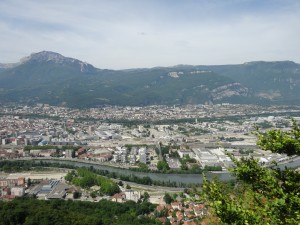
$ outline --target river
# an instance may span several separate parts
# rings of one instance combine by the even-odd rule
[[[182,183],[185,184],[198,184],[203,182],[203,178],[202,174],[178,174],[154,173],[138,172],[118,167],[114,167],[97,163],[98,162],[86,161],[80,161],[64,159],[57,159],[41,158],[35,159],[31,159],[37,161],[42,161],[50,163],[54,163],[65,164],[74,166],[79,167],[88,167],[93,166],[93,168],[100,170],[105,170],[116,173],[118,175],[124,175],[128,176],[133,175],[139,177],[148,177],[155,181],[174,182],[178,184]],[[210,180],[215,177],[222,181],[229,181],[234,179],[231,173],[227,171],[222,172],[207,172],[206,175],[207,179]],[[278,164],[279,169],[284,169],[285,167],[294,168],[300,165],[300,156],[290,161],[284,163]]]

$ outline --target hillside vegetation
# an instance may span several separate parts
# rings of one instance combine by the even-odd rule
[[[2,104],[7,102],[38,103],[46,103],[54,105],[64,105],[72,107],[91,107],[107,105],[129,105],[138,106],[158,104],[173,105],[216,103],[228,102],[233,103],[252,103],[269,104],[294,103],[299,104],[300,84],[300,65],[290,61],[274,62],[254,62],[236,65],[210,66],[193,66],[185,65],[170,67],[159,67],[148,69],[110,70],[97,69],[91,65],[72,58],[67,58],[57,53],[43,51],[33,54],[21,62],[10,66],[0,65],[0,100]]]
[[[219,218],[220,224],[234,224],[238,225],[247,224],[295,225],[300,223],[300,172],[288,168],[281,170],[275,165],[271,168],[262,167],[257,160],[252,158],[248,159],[244,158],[239,162],[232,156],[235,166],[232,171],[236,178],[237,182],[231,187],[223,183],[216,180],[211,182],[205,181],[203,186],[203,190],[213,209],[213,215]],[[280,153],[285,153],[289,155],[300,154],[300,129],[294,120],[294,127],[291,131],[285,132],[278,130],[271,130],[264,133],[257,131],[258,139],[256,143],[265,149]]]

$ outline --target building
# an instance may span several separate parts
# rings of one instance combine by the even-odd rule
[[[188,157],[193,158],[194,156],[194,155],[193,151],[186,149],[182,149],[178,150],[178,153],[181,158]]]
[[[128,190],[124,191],[124,193],[127,201],[128,200],[134,201],[136,202],[140,199],[141,195],[141,192],[139,191],[129,190]]]
[[[10,187],[21,186],[25,186],[25,179],[24,177],[20,177],[17,179],[0,179],[0,187]]]
[[[74,150],[72,149],[66,149],[65,152],[65,157],[68,158],[73,158],[72,155],[72,154]]]
[[[19,197],[21,197],[25,194],[25,190],[24,187],[12,187],[11,190],[11,195]]]
[[[66,190],[69,189],[69,186],[65,185],[67,184],[62,183],[58,180],[45,180],[47,181],[43,181],[39,184],[33,187],[28,193],[30,195],[34,195],[41,199],[61,199],[65,197],[66,195]]]
[[[125,201],[126,197],[127,196],[123,193],[116,193],[114,196],[113,195],[111,200],[115,202],[120,202],[120,203]]]

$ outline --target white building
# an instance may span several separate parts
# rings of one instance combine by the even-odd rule
[[[25,194],[25,191],[24,187],[12,187],[11,190],[11,195],[12,195],[16,196],[21,197]]]
[[[129,190],[125,190],[127,191],[124,191],[126,198],[126,200],[131,200],[136,202],[140,199],[141,195],[140,191]]]

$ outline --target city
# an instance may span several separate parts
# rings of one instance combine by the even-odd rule
[[[63,163],[67,161],[78,162],[87,162],[96,169],[98,164],[107,169],[112,167],[125,169],[137,173],[142,172],[153,173],[168,173],[170,183],[157,183],[163,186],[174,186],[173,191],[167,187],[143,185],[139,180],[134,182],[117,177],[118,191],[111,194],[99,194],[97,186],[87,190],[73,185],[64,179],[71,169],[62,169],[57,172],[30,172],[11,174],[4,172],[0,181],[1,192],[1,198],[6,200],[25,195],[35,196],[39,199],[77,199],[94,202],[103,199],[119,202],[131,200],[137,202],[142,200],[146,194],[148,201],[158,205],[156,210],[152,216],[159,218],[161,222],[165,222],[167,217],[174,224],[207,216],[207,209],[205,205],[183,187],[198,186],[201,182],[197,175],[192,182],[181,179],[181,183],[172,182],[172,174],[200,174],[204,171],[209,171],[213,174],[217,175],[221,173],[227,174],[233,163],[228,153],[232,154],[236,159],[251,157],[255,158],[263,165],[271,165],[275,162],[280,163],[288,163],[298,157],[263,151],[257,146],[255,132],[257,127],[263,131],[276,128],[289,130],[292,126],[290,113],[298,114],[300,109],[280,106],[266,107],[247,105],[235,105],[231,104],[176,107],[159,106],[141,107],[107,107],[99,109],[82,110],[38,104],[32,107],[16,105],[1,107],[0,130],[1,137],[0,154],[1,160],[47,160],[58,160]],[[166,195],[171,197],[172,201],[166,200]],[[298,122],[300,117],[293,117]],[[154,180],[148,184],[159,182]],[[188,205],[187,210],[183,205]]]

